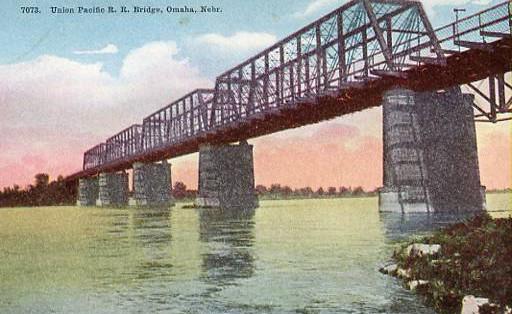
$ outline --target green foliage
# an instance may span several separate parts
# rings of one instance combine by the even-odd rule
[[[187,187],[183,182],[177,181],[174,185],[172,191],[172,196],[177,200],[193,200],[195,199],[197,195],[197,191],[195,190],[191,190],[187,189]]]
[[[353,197],[368,197],[377,195],[377,191],[366,192],[362,187],[357,187],[353,189],[350,187],[340,187],[338,190],[334,187],[329,187],[325,189],[323,187],[319,187],[316,191],[310,187],[306,187],[298,189],[293,189],[288,186],[279,184],[273,184],[268,188],[263,185],[257,185],[255,189],[258,196],[262,199],[296,199],[319,198]]]
[[[431,283],[424,293],[429,301],[440,313],[452,313],[460,311],[461,298],[466,295],[484,296],[502,307],[512,304],[512,218],[493,220],[489,215],[483,214],[463,223],[459,223],[437,232],[430,237],[423,239],[422,243],[435,244],[441,244],[441,252],[439,256],[431,257],[410,257],[397,252],[393,255],[401,268],[411,268],[412,279],[420,279],[429,280]]]
[[[38,206],[68,205],[72,205],[76,202],[77,182],[66,182],[61,175],[54,181],[50,181],[48,174],[40,173],[35,176],[34,185],[30,185],[23,189],[16,185],[4,188],[0,193],[0,207]]]

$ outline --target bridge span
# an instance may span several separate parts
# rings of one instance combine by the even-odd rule
[[[250,201],[253,194],[252,148],[244,142],[251,138],[318,122],[384,104],[384,185],[381,210],[387,208],[388,202],[402,211],[436,211],[440,202],[431,198],[443,199],[447,196],[441,190],[450,192],[463,186],[471,186],[459,194],[460,201],[480,187],[474,130],[473,107],[477,113],[474,119],[494,123],[511,119],[512,99],[506,100],[506,89],[512,90],[511,82],[505,82],[505,73],[512,71],[512,4],[508,1],[491,7],[438,28],[432,27],[420,1],[396,0],[353,0],[299,30],[237,66],[218,76],[214,88],[196,90],[144,118],[141,124],[134,124],[84,153],[83,170],[69,176],[67,180],[81,179],[80,192],[84,204],[92,204],[91,199],[101,194],[101,186],[120,186],[121,195],[127,190],[124,169],[134,169],[134,181],[147,180],[146,189],[152,191],[162,186],[150,178],[162,183],[170,176],[169,166],[152,163],[200,151],[199,203],[206,205],[219,205],[220,195],[229,190],[231,197]],[[488,103],[488,108],[479,106],[459,90],[464,84]],[[443,157],[445,162],[435,159],[436,152],[453,148],[464,138],[471,139],[452,153],[456,158]],[[479,90],[473,82],[488,79],[489,90]],[[156,198],[166,202],[169,188],[165,187]],[[470,207],[481,208],[483,199],[472,200]],[[243,184],[242,192],[227,181]],[[443,184],[433,186],[432,180],[442,180]],[[466,178],[457,171],[473,173]],[[448,176],[461,177],[458,181],[449,180]],[[448,161],[451,165],[434,166]],[[456,168],[455,172],[447,173],[448,168]],[[243,143],[236,146],[228,145],[235,142]],[[434,145],[438,151],[428,151]]]

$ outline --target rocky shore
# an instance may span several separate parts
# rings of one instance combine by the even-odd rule
[[[380,272],[399,278],[403,283],[405,287],[419,294],[426,303],[430,305],[439,313],[461,313],[465,314],[482,313],[512,313],[512,218],[504,219],[493,219],[487,215],[480,215],[466,222],[453,225],[437,232],[432,235],[403,245],[394,252],[393,261],[381,268]]]

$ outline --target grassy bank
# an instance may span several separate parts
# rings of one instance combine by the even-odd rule
[[[417,292],[440,313],[460,313],[463,296],[470,295],[488,298],[490,302],[497,305],[496,309],[486,308],[481,309],[483,313],[503,313],[506,305],[512,306],[512,218],[493,219],[486,214],[474,218],[464,223],[459,223],[437,232],[432,235],[413,242],[427,244],[440,244],[441,250],[434,254],[408,254],[407,249],[411,243],[404,245],[402,249],[395,252],[394,257],[399,269],[404,270],[402,277],[407,284],[416,280],[423,280],[427,283],[417,287]]]

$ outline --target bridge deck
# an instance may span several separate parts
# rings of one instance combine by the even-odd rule
[[[75,180],[79,178],[94,175],[100,172],[115,171],[131,168],[133,163],[138,161],[153,162],[197,152],[200,145],[204,143],[228,143],[261,136],[288,129],[315,123],[381,105],[381,95],[391,87],[400,86],[417,91],[431,91],[481,80],[497,73],[505,73],[512,70],[512,38],[504,38],[487,45],[485,49],[474,47],[460,53],[455,53],[447,57],[445,65],[431,64],[424,64],[404,71],[402,75],[395,75],[391,72],[387,75],[362,82],[338,91],[326,92],[322,95],[309,99],[305,99],[276,109],[249,117],[239,122],[235,121],[188,138],[180,142],[164,145],[154,149],[118,159],[108,163],[72,174],[65,180]]]

